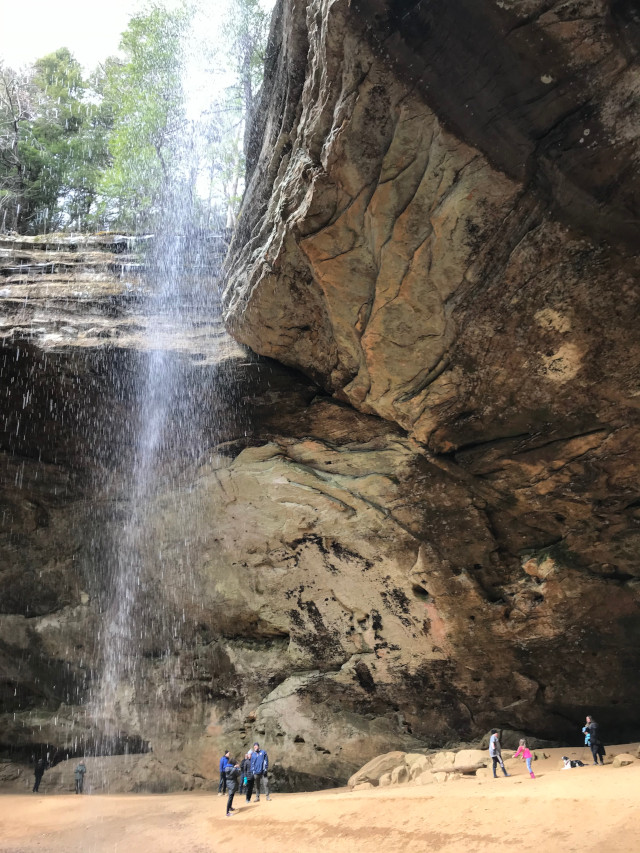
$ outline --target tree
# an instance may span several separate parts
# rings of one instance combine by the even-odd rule
[[[24,132],[23,126],[31,119],[31,100],[30,81],[27,73],[17,73],[0,61],[0,230],[17,230],[21,211],[24,206],[25,185],[24,168],[20,153],[20,142]]]
[[[2,132],[0,138],[0,177],[2,192],[3,227],[25,232],[36,232],[69,227],[83,228],[87,225],[96,199],[98,178],[108,159],[104,136],[108,126],[101,107],[83,77],[80,65],[65,47],[36,61],[31,69],[19,74],[3,68],[0,77],[0,116]]]
[[[133,17],[121,40],[121,48],[127,57],[123,63],[113,62],[107,70],[104,88],[104,97],[113,115],[113,129],[108,143],[112,160],[110,168],[104,173],[100,187],[103,197],[101,214],[106,220],[125,228],[136,229],[151,227],[159,209],[163,188],[169,179],[175,157],[186,123],[181,73],[183,37],[189,22],[189,12],[184,7],[174,11],[155,6],[150,12]]]
[[[224,28],[229,46],[228,59],[238,81],[232,88],[242,113],[245,118],[251,115],[254,107],[255,96],[262,83],[265,52],[270,16],[263,8],[258,0],[231,0],[227,21]]]
[[[197,54],[198,26],[192,28],[198,0],[185,0],[177,10],[155,5],[132,18],[120,41],[124,59],[110,58],[85,80],[80,65],[65,47],[40,59],[22,75],[0,65],[0,227],[33,232],[63,228],[118,227],[129,230],[154,229],[162,209],[181,197],[203,224],[223,218],[233,227],[243,188],[245,128],[261,83],[268,17],[258,0],[229,0],[229,14],[214,47],[195,73],[213,72],[211,83],[212,102],[196,119],[188,109],[182,78],[186,70],[193,74],[193,57]],[[230,82],[222,91],[220,79]],[[215,66],[223,58],[223,69]]]
[[[264,60],[270,16],[257,0],[231,0],[223,30],[223,37],[227,45],[226,56],[226,67],[231,73],[233,81],[217,104],[210,111],[211,120],[218,132],[209,147],[211,198],[221,198],[225,210],[227,227],[235,227],[243,189],[245,169],[245,130],[255,107],[257,93],[262,85]]]

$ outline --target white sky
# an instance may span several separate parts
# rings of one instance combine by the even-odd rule
[[[91,70],[108,56],[117,53],[121,33],[125,30],[132,15],[144,8],[144,0],[109,0],[101,4],[93,0],[0,0],[0,57],[10,66],[16,69],[62,47],[67,47],[86,70]],[[220,18],[227,0],[207,0],[206,5],[212,19]],[[261,0],[261,5],[266,9],[272,8],[276,0]]]
[[[139,8],[141,0],[109,0],[105,3],[98,3],[92,0],[9,0],[0,0],[0,56],[10,67],[19,68],[61,47],[67,47],[86,69],[92,69],[108,56],[117,52],[120,35],[127,26],[129,19]]]

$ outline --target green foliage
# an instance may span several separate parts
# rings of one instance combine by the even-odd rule
[[[28,74],[21,76],[3,68],[2,128],[11,128],[11,134],[4,134],[0,140],[0,181],[4,191],[5,210],[4,225],[25,232],[36,232],[69,227],[83,227],[87,222],[96,198],[98,179],[108,160],[104,134],[109,125],[100,105],[88,97],[88,85],[83,79],[81,67],[65,47],[38,60]]]
[[[245,169],[245,152],[244,143],[245,129],[255,107],[256,95],[262,83],[264,59],[270,16],[261,6],[259,0],[231,0],[223,34],[227,46],[226,65],[234,79],[215,111],[219,133],[218,138],[210,150],[213,195],[221,195],[226,212],[227,225],[234,228],[242,197]]]
[[[103,198],[101,214],[106,220],[128,229],[151,227],[159,206],[163,186],[167,180],[186,121],[184,99],[181,82],[183,38],[189,23],[189,12],[184,8],[173,12],[156,6],[150,12],[133,17],[121,40],[121,48],[127,57],[123,63],[112,62],[107,70],[104,92],[104,100],[113,117],[113,130],[108,144],[112,160],[111,167],[103,175],[100,187]]]
[[[35,233],[67,228],[114,227],[130,230],[154,229],[164,200],[180,186],[203,223],[224,214],[233,226],[244,186],[244,128],[260,87],[269,16],[257,0],[229,0],[229,12],[216,44],[197,73],[213,72],[211,102],[198,119],[188,114],[183,82],[186,58],[191,60],[193,71],[194,44],[189,42],[198,1],[203,7],[207,0],[184,0],[183,6],[170,10],[152,0],[153,5],[132,18],[120,41],[123,58],[110,58],[86,79],[81,67],[66,47],[40,58],[28,72],[18,74],[0,63],[0,228]],[[220,78],[229,84],[222,91]]]
[[[17,73],[0,62],[0,227],[4,230],[17,230],[24,189],[23,167],[20,160],[19,145],[24,126],[30,119],[30,83],[28,75]]]
[[[255,96],[262,83],[264,58],[270,16],[264,10],[258,0],[231,0],[229,11],[224,31],[229,47],[228,56],[229,63],[235,74],[237,81],[231,91],[235,96],[239,108],[245,117],[251,114],[254,104]]]

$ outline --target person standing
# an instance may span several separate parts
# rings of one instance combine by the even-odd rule
[[[82,794],[83,790],[84,776],[86,772],[86,766],[82,760],[76,767],[74,772],[75,782],[75,794]]]
[[[527,746],[524,738],[519,741],[519,747],[517,752],[512,757],[517,758],[520,754],[525,761],[531,778],[535,780],[535,775],[532,769],[532,759],[533,757],[531,752]]]
[[[34,772],[35,778],[34,785],[32,791],[37,793],[44,773],[47,767],[47,764],[44,758],[40,757],[36,762],[34,768]]]
[[[225,768],[226,782],[228,793],[226,812],[227,817],[233,816],[235,810],[232,805],[235,793],[238,786],[238,780],[240,773],[240,765],[231,760],[229,760]]]
[[[588,741],[591,751],[594,765],[598,765],[598,757],[600,760],[600,765],[604,765],[605,748],[600,738],[599,727],[596,721],[591,716],[586,715],[586,724],[583,730],[585,733],[585,742],[588,733],[589,741]]]
[[[491,735],[489,743],[489,751],[493,766],[493,777],[497,778],[496,770],[498,765],[500,766],[505,777],[510,776],[507,772],[502,758],[501,747],[499,740],[498,730],[494,728],[491,731]]]
[[[226,767],[229,762],[230,751],[226,750],[220,760],[219,765],[219,770],[220,776],[219,780],[218,795],[226,794],[227,790],[227,779],[225,771]]]
[[[248,803],[250,800],[253,787],[253,780],[250,767],[251,761],[251,752],[247,752],[244,757],[240,765],[240,793],[244,792]]]
[[[255,788],[256,795],[255,802],[259,802],[260,798],[261,781],[263,791],[266,795],[266,799],[270,800],[268,781],[268,756],[265,750],[261,749],[258,742],[254,743],[253,752],[251,756],[250,767]]]

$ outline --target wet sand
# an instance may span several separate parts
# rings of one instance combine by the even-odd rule
[[[530,779],[523,764],[513,769],[511,778],[466,778],[419,787],[411,785],[354,792],[343,789],[316,793],[274,794],[271,801],[247,805],[243,796],[236,798],[237,812],[231,819],[225,816],[226,798],[208,792],[161,795],[99,795],[11,794],[0,796],[0,853],[59,853],[76,850],[85,853],[208,853],[227,850],[231,853],[321,853],[327,851],[358,853],[433,851],[488,853],[501,849],[546,853],[598,851],[602,853],[630,853],[640,850],[640,760],[623,768],[586,766],[569,771],[559,770],[561,750],[545,750],[550,758],[534,762],[535,780]],[[587,757],[585,752],[573,750],[567,754]]]

